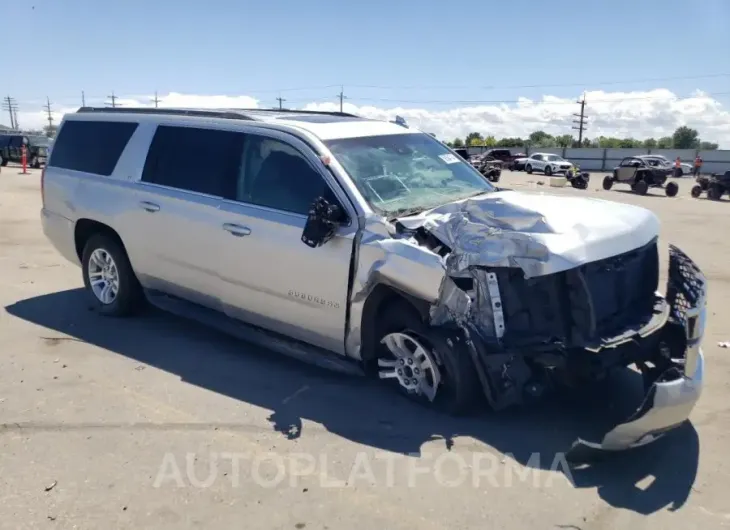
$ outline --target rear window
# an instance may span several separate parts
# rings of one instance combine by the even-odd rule
[[[122,153],[138,124],[129,122],[81,121],[67,121],[63,125],[57,139],[55,141],[49,166],[106,176],[111,175]]]

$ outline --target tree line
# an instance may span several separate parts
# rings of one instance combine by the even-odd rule
[[[528,147],[537,148],[560,147],[615,148],[679,149],[717,150],[720,146],[715,142],[701,141],[698,130],[683,126],[676,129],[672,136],[640,140],[632,138],[600,137],[591,139],[585,138],[578,146],[578,141],[570,134],[554,136],[542,131],[536,131],[530,134],[527,138],[513,137],[497,139],[493,136],[484,136],[478,132],[471,132],[464,139],[458,138],[446,143],[452,147],[476,146],[497,147]]]

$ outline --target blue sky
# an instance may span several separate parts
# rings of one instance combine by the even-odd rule
[[[274,105],[279,94],[292,106],[333,99],[341,84],[351,103],[385,108],[399,106],[436,110],[468,105],[470,101],[498,101],[547,95],[574,99],[583,89],[627,92],[666,88],[683,97],[698,88],[710,93],[730,92],[730,0],[617,0],[605,1],[568,0],[453,3],[433,0],[374,0],[354,2],[274,0],[254,2],[243,0],[209,0],[204,2],[160,0],[47,0],[5,1],[2,8],[4,42],[22,43],[15,53],[4,53],[0,95],[12,94],[24,110],[49,97],[56,106],[78,105],[82,89],[90,100],[100,100],[112,92],[128,96],[173,92],[204,95],[249,95],[260,99],[262,105]],[[640,80],[697,75],[696,79]],[[715,97],[730,106],[730,94]]]

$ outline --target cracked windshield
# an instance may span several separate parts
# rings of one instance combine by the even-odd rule
[[[334,140],[325,143],[353,180],[359,190],[376,212],[392,217],[417,213],[452,201],[493,191],[494,187],[473,167],[428,134],[414,133],[353,138]]]

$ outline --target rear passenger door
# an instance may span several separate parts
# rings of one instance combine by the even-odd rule
[[[231,196],[239,170],[244,134],[231,131],[169,124],[158,126],[154,134],[136,192],[136,206],[126,225],[126,231],[134,233],[136,242],[133,258],[143,273],[141,280],[146,287],[162,291],[214,309],[220,309],[218,268],[220,260],[219,235],[221,228],[219,207],[222,196]]]
[[[217,231],[219,273],[224,283],[221,296],[227,313],[236,318],[339,353],[344,352],[345,319],[352,252],[357,220],[347,198],[312,149],[291,135],[273,132],[265,134],[248,134],[234,197],[221,205],[221,229]],[[335,237],[318,248],[311,248],[302,243],[301,238],[310,205],[320,195],[332,203],[338,203],[349,212],[347,226],[341,226]]]

